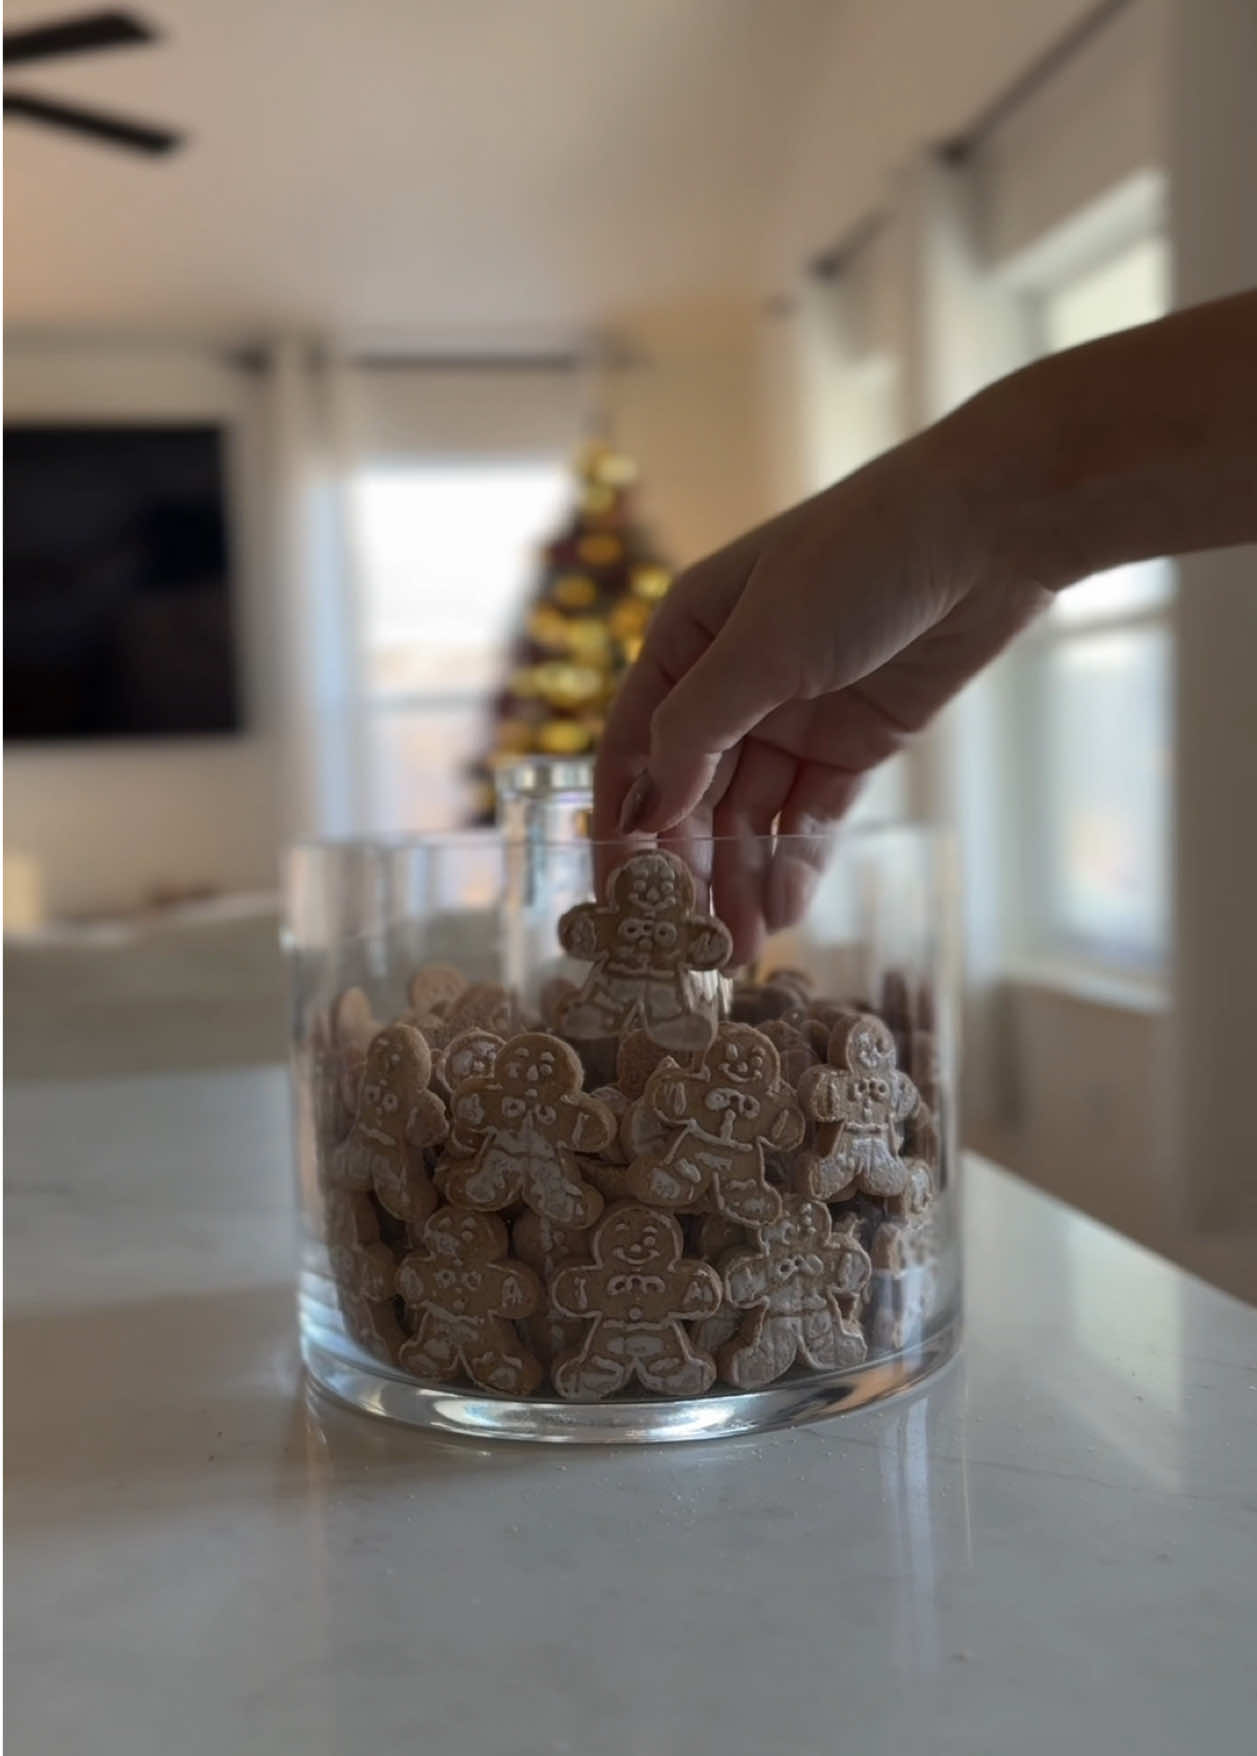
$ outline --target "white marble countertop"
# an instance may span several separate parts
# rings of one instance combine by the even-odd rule
[[[891,1756],[1056,1756],[1250,1749],[1257,1706],[1257,1313],[991,1169],[976,1166],[969,1185],[969,1339],[962,1359],[915,1397],[809,1428],[711,1444],[610,1451],[439,1441],[306,1398],[294,1336],[286,1092],[278,1069],[14,1087],[8,1109],[8,1734],[12,1756],[166,1756],[421,1751],[427,1756],[708,1756]]]

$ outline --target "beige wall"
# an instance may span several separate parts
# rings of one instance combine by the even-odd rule
[[[643,474],[642,512],[676,565],[688,564],[765,517],[774,505],[761,401],[760,352],[763,317],[758,307],[743,302],[706,304],[628,315],[622,328],[626,339],[640,356],[637,364],[613,373],[608,388],[615,439],[637,458]]]

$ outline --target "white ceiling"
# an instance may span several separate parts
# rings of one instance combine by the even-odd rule
[[[764,289],[766,247],[798,129],[845,0],[141,0],[138,8],[165,33],[159,46],[73,57],[22,74],[29,89],[187,128],[192,141],[179,156],[155,162],[14,121],[5,130],[7,318],[16,324],[102,326],[244,334],[290,324],[415,334],[610,322],[628,311]],[[91,0],[10,0],[7,26],[86,9]]]

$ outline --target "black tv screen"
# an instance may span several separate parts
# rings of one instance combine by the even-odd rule
[[[4,461],[4,732],[9,741],[40,741],[221,734],[240,729],[221,428],[211,425],[6,425]]]

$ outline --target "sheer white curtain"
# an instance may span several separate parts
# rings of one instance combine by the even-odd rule
[[[286,337],[270,347],[267,363],[267,428],[272,508],[270,558],[276,609],[281,824],[286,840],[299,835],[347,835],[363,830],[366,792],[361,717],[360,656],[356,616],[357,591],[351,564],[348,487],[353,465],[348,443],[347,374],[343,361],[303,339]]]
[[[273,567],[281,633],[282,810],[291,834],[383,834],[455,826],[466,808],[461,773],[481,746],[510,628],[531,587],[535,547],[552,529],[566,499],[566,459],[580,433],[589,385],[570,361],[358,361],[327,347],[283,340],[271,350],[268,379],[274,516]]]

